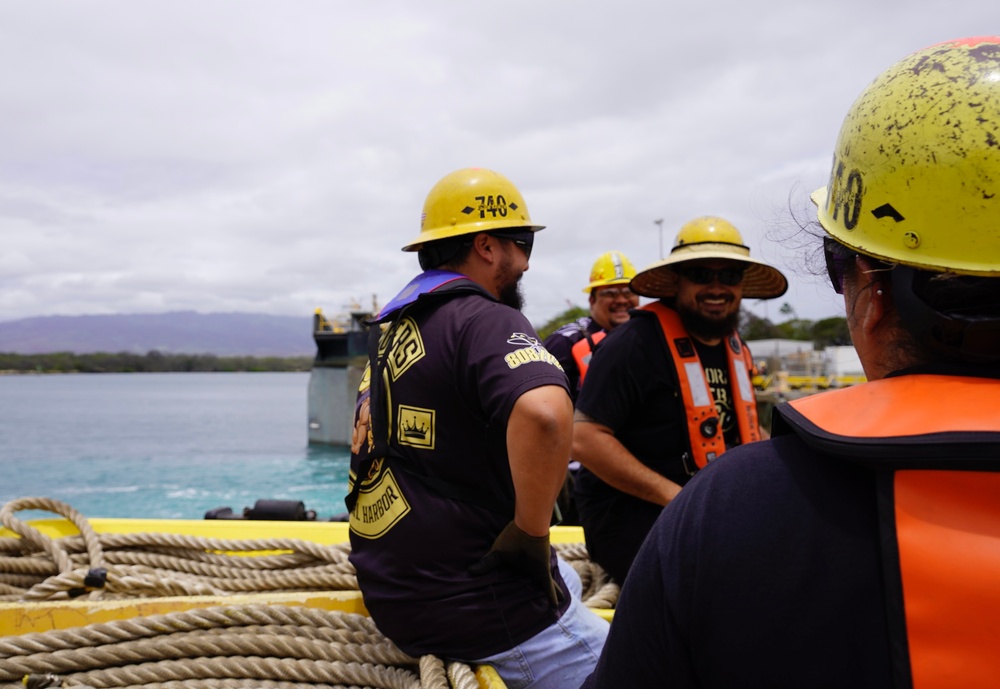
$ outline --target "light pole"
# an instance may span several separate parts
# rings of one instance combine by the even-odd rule
[[[660,258],[663,259],[664,257],[663,249],[663,245],[662,226],[664,221],[661,217],[661,219],[654,220],[654,224],[658,225],[659,231],[659,240]]]

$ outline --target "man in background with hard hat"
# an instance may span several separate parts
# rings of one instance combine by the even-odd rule
[[[575,498],[591,558],[622,583],[644,538],[664,505],[668,504],[695,473],[730,447],[761,439],[750,373],[754,362],[736,330],[742,297],[768,299],[784,295],[788,283],[779,270],[751,257],[736,227],[718,217],[701,217],[686,224],[680,229],[670,256],[639,272],[630,283],[633,293],[660,299],[634,312],[632,318],[609,334],[595,354],[576,405],[572,456],[583,465],[576,479]]]
[[[519,281],[528,267],[535,233],[543,227],[533,224],[521,194],[509,180],[493,171],[473,168],[456,171],[440,180],[428,194],[421,220],[421,234],[403,249],[417,252],[422,270],[374,319],[369,345],[369,365],[359,391],[351,458],[350,525],[351,555],[365,603],[380,631],[411,656],[430,654],[468,662],[493,664],[507,685],[549,689],[577,685],[595,665],[609,625],[581,604],[579,576],[550,548],[549,529],[555,499],[565,477],[572,432],[572,405],[563,371],[522,314]]]
[[[629,311],[639,306],[639,298],[629,289],[629,283],[636,273],[632,263],[625,255],[617,251],[610,251],[601,255],[593,264],[588,285],[582,290],[589,295],[590,315],[562,326],[547,337],[544,342],[545,348],[559,360],[569,379],[571,396],[575,401],[594,350],[608,332],[629,319]]]

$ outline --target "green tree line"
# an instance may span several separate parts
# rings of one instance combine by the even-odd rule
[[[785,302],[779,310],[787,319],[779,323],[773,323],[769,319],[759,317],[745,310],[741,311],[739,331],[744,340],[750,341],[764,339],[787,339],[805,341],[811,341],[817,350],[830,346],[852,345],[845,317],[832,317],[814,321],[797,317],[792,307]]]
[[[828,346],[851,345],[850,336],[845,317],[833,317],[815,321],[798,318],[790,304],[784,303],[779,311],[786,318],[781,323],[775,323],[768,319],[759,317],[745,310],[741,311],[739,331],[744,340],[777,339],[785,339],[811,341],[816,349],[822,349]],[[544,339],[562,325],[588,315],[589,311],[583,308],[574,306],[557,315],[538,328],[539,336]]]
[[[185,372],[281,372],[310,371],[313,357],[268,357],[236,356],[226,357],[207,354],[165,354],[154,350],[143,354],[125,352],[78,354],[67,352],[36,354],[0,353],[0,372],[31,373]],[[814,321],[798,318],[790,305],[786,303],[779,310],[786,319],[778,323],[757,316],[745,310],[741,312],[739,331],[746,341],[775,338],[811,341],[817,350],[832,345],[851,345],[846,320],[841,316]],[[537,329],[542,340],[560,326],[590,314],[587,309],[577,306],[573,306],[558,314]]]
[[[208,354],[165,354],[154,350],[143,354],[125,352],[76,354],[69,352],[29,354],[0,353],[0,372],[39,373],[181,372],[269,372],[310,371],[313,357],[265,357],[237,356],[225,357]]]

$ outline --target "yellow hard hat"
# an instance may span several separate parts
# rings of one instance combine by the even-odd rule
[[[844,121],[837,141],[828,185],[812,193],[820,223],[833,238],[863,254],[925,270],[987,276],[1000,275],[1000,36],[954,40],[925,48],[901,60],[877,77],[853,104]]]
[[[680,247],[694,245],[711,244],[732,245],[746,249],[740,232],[729,222],[722,218],[714,216],[705,216],[694,219],[683,225],[676,236],[672,252]],[[732,250],[727,247],[722,250]]]
[[[451,173],[438,181],[428,194],[421,217],[421,234],[403,247],[403,251],[419,251],[427,242],[469,234],[514,228],[537,231],[545,226],[533,225],[523,198],[517,188],[504,176],[494,171],[482,168],[466,168]]]
[[[742,285],[742,295],[747,298],[768,299],[782,296],[787,291],[787,280],[779,270],[757,259],[750,257],[750,249],[744,245],[740,232],[727,220],[713,216],[703,216],[686,223],[679,231],[670,255],[637,273],[631,282],[632,291],[644,296],[655,297],[671,297],[677,294],[677,274],[673,268],[680,263],[703,259],[725,259],[738,261],[746,265]]]
[[[611,251],[601,255],[593,265],[589,279],[589,284],[582,290],[587,293],[598,287],[623,284],[627,285],[635,275],[636,271],[630,260],[623,253],[616,251]]]

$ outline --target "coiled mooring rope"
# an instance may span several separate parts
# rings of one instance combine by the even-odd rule
[[[252,605],[213,607],[99,624],[78,628],[0,638],[0,682],[18,682],[27,676],[56,675],[61,683],[49,686],[134,687],[222,687],[370,687],[374,689],[476,689],[479,685],[470,667],[428,656],[417,659],[402,652],[378,632],[371,620],[361,615],[301,607]]]
[[[97,534],[84,516],[65,503],[48,498],[36,497],[14,500],[0,508],[0,523],[21,538],[0,538],[0,601],[54,601],[84,595],[90,600],[160,596],[223,595],[255,592],[358,591],[354,568],[349,561],[350,544],[321,545],[300,539],[220,539],[157,533],[117,534]],[[599,565],[591,561],[584,544],[556,544],[559,555],[576,569],[583,584],[583,603],[592,608],[614,608],[619,588]],[[18,510],[45,510],[63,516],[77,527],[81,534],[53,540],[13,516]],[[104,569],[99,587],[87,580],[97,568]],[[236,553],[283,551],[283,554],[242,557]]]
[[[0,523],[21,538],[0,538],[0,601],[60,600],[86,593],[89,599],[105,599],[159,596],[221,595],[252,592],[358,590],[354,569],[348,560],[349,543],[325,546],[299,539],[217,539],[168,534],[97,534],[82,515],[67,504],[47,498],[22,498],[0,507]],[[13,516],[15,511],[28,509],[46,510],[64,517],[78,527],[81,535],[52,540]],[[286,554],[240,557],[237,553],[282,551]],[[87,583],[97,569],[102,570],[100,582]]]
[[[239,605],[199,609],[47,632],[0,638],[0,687],[131,687],[149,689],[284,689],[368,687],[375,689],[476,689],[480,686],[470,666],[429,656],[415,659],[399,651],[365,616],[303,607],[268,605]],[[158,596],[224,595],[253,592],[357,591],[355,572],[349,561],[349,543],[325,546],[298,539],[217,539],[157,533],[97,534],[83,516],[67,504],[47,498],[22,498],[0,507],[0,523],[20,538],[0,538],[0,601],[34,602],[79,599],[106,599]],[[613,608],[619,588],[589,556],[584,544],[559,544],[558,553],[580,573],[586,605]],[[52,539],[14,517],[15,511],[44,510],[61,515],[76,526],[81,535]],[[275,554],[240,557],[237,553],[279,551]],[[92,581],[96,570],[103,572],[100,582]]]

